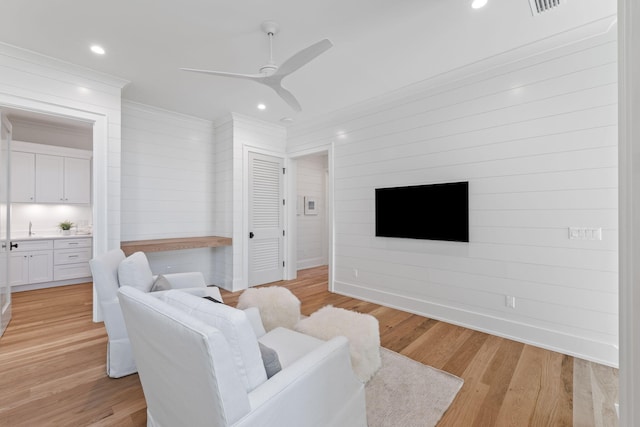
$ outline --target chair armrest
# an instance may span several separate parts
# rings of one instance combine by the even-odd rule
[[[218,288],[214,286],[208,286],[206,287],[184,288],[178,288],[177,290],[199,297],[210,296],[222,302],[223,302],[220,292]],[[176,289],[169,289],[171,290],[159,291],[154,291],[149,294],[157,298],[162,299],[165,293]]]
[[[258,339],[267,333],[263,325],[261,318],[259,309],[256,307],[250,307],[243,310],[247,316],[250,322],[255,334]]]
[[[114,340],[128,337],[127,331],[122,312],[118,298],[117,297],[106,301],[101,301],[100,304],[102,311],[104,325],[110,340]]]
[[[317,425],[330,426],[335,424],[336,412],[345,407],[345,402],[351,402],[349,411],[356,414],[353,419],[365,420],[363,424],[358,421],[358,425],[366,425],[366,411],[364,397],[364,384],[357,379],[351,367],[348,342],[345,337],[339,336],[330,340],[281,371],[248,394],[252,411],[234,425],[244,427],[266,425],[291,426]]]
[[[172,289],[192,288],[201,287],[206,287],[206,283],[203,274],[200,272],[185,272],[181,273],[174,273],[164,274],[164,276],[171,284]]]

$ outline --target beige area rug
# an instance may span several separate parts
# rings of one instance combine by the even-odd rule
[[[369,427],[424,427],[435,426],[448,408],[462,386],[463,380],[453,375],[418,362],[385,348],[381,348],[382,367],[378,371],[366,385],[365,390],[366,394],[367,418]]]

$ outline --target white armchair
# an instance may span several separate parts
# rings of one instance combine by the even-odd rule
[[[143,289],[149,287],[149,283],[153,284],[156,277],[152,275],[146,256],[142,253],[137,253],[127,258],[122,250],[115,249],[93,258],[90,262],[94,285],[108,337],[106,363],[107,376],[117,378],[137,372],[136,366],[117,295],[118,289],[124,285],[119,278],[119,269],[126,264],[128,273],[127,284]],[[222,300],[218,289],[214,287],[207,287],[202,273],[197,272],[165,274],[164,277],[173,289],[178,289],[201,296],[209,295],[217,299]],[[167,291],[152,292],[158,296]]]
[[[147,405],[147,426],[284,427],[367,427],[364,384],[357,379],[351,367],[347,340],[343,336],[324,341],[284,328],[277,328],[261,336],[260,342],[270,342],[279,355],[287,353],[281,370],[267,380],[256,334],[245,312],[222,304],[216,304],[181,292],[169,291],[160,299],[130,287],[122,287],[118,294],[134,352]],[[278,349],[276,345],[285,345],[288,349]]]

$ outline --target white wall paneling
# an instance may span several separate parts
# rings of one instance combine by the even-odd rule
[[[120,247],[120,130],[121,88],[128,83],[124,80],[98,73],[28,51],[4,44],[0,44],[0,74],[2,78],[0,85],[0,107],[5,107],[79,120],[93,124],[92,134],[94,159],[92,192],[94,196],[93,229],[93,254],[102,253],[111,248]],[[94,295],[94,321],[100,320],[100,312]]]
[[[216,151],[214,127],[212,122],[127,101],[122,104],[122,241],[162,238],[218,235],[216,219]],[[209,284],[220,284],[214,268],[220,248],[204,248],[200,249],[147,254],[154,273],[190,271],[202,271]]]
[[[286,129],[282,126],[265,122],[234,113],[232,114],[233,128],[234,176],[233,180],[234,194],[233,214],[234,220],[233,226],[234,256],[234,278],[233,290],[244,289],[248,287],[248,191],[249,187],[248,174],[249,153],[253,152],[278,157],[285,157],[286,143]],[[289,249],[285,240],[284,254],[288,253]],[[285,225],[289,222],[285,210]],[[286,183],[284,192],[287,193]]]
[[[215,122],[216,142],[215,146],[216,158],[215,186],[216,190],[216,226],[221,235],[233,237],[233,247],[223,248],[222,255],[216,259],[216,276],[226,289],[236,291],[247,288],[248,262],[247,246],[248,232],[247,194],[248,188],[248,155],[250,151],[276,156],[284,157],[286,142],[286,131],[284,127],[233,113]]]
[[[617,39],[611,18],[481,61],[314,122],[293,125],[289,130],[288,152],[296,152],[334,143],[335,291],[611,365],[618,366],[617,283],[618,272],[617,95]],[[469,244],[375,237],[374,188],[465,180],[470,182],[470,240]],[[569,240],[568,227],[601,227],[603,240]],[[506,308],[505,296],[515,296],[516,308]]]
[[[233,134],[233,123],[230,115],[222,121],[215,123],[215,162],[214,166],[215,172],[215,212],[214,212],[217,235],[232,237],[234,228],[233,214],[234,204],[233,182],[234,176],[233,169],[234,165]],[[213,274],[215,283],[219,283],[226,289],[233,289],[233,280],[236,273],[234,263],[234,249],[236,245],[235,240],[232,247],[224,247],[218,248],[215,261]]]

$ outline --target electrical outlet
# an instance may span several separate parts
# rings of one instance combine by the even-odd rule
[[[505,296],[505,303],[506,307],[513,309],[517,308],[516,307],[516,301],[514,296]]]

